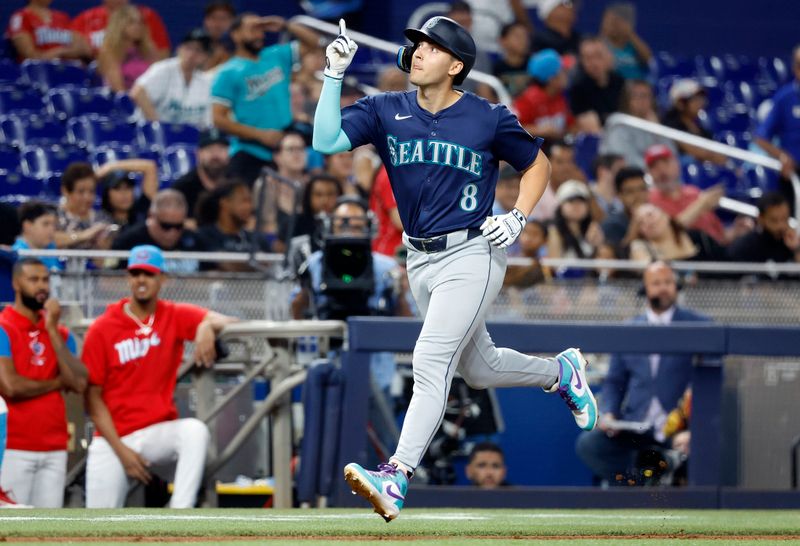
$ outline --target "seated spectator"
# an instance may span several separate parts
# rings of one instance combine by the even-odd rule
[[[704,109],[707,103],[705,90],[693,79],[677,79],[672,85],[669,92],[671,107],[664,116],[663,125],[697,136],[713,140],[713,135],[702,123],[699,117],[700,112]],[[727,159],[724,155],[713,152],[691,145],[679,142],[678,146],[681,152],[700,161],[709,161],[721,165],[725,164]]]
[[[236,252],[251,252],[254,248],[258,251],[270,252],[270,245],[264,234],[256,234],[250,229],[254,223],[254,209],[251,190],[247,184],[241,181],[231,181],[225,183],[211,192],[203,196],[198,207],[198,222],[200,226],[197,234],[203,238],[207,251]],[[233,271],[250,270],[248,265],[236,263],[221,263],[218,269]]]
[[[102,5],[85,10],[73,19],[71,27],[85,37],[92,49],[94,57],[98,54],[105,39],[106,28],[109,24],[109,20],[115,11],[130,4],[127,0],[103,0]],[[149,32],[148,33],[154,43],[156,54],[156,60],[164,59],[169,56],[171,49],[168,33],[164,24],[157,12],[147,6],[137,5],[138,9]]]
[[[298,182],[305,186],[309,178],[308,165],[308,150],[306,143],[302,134],[295,131],[287,131],[281,139],[276,149],[274,158],[277,168],[277,173],[284,177]]]
[[[146,71],[151,64],[160,58],[143,19],[143,15],[136,7],[128,5],[115,10],[109,19],[108,28],[102,45],[98,53],[98,72],[103,78],[104,84],[115,92],[123,92],[129,90],[137,79]]]
[[[530,54],[530,34],[525,24],[519,21],[515,21],[504,26],[501,31],[499,41],[503,55],[493,63],[492,73],[499,79],[514,98],[521,94],[528,86],[530,82],[530,76],[527,69],[528,61]]]
[[[641,484],[643,480],[635,463],[640,450],[651,448],[666,449],[664,429],[668,411],[675,407],[689,384],[693,366],[693,356],[680,354],[631,354],[619,353],[612,356],[599,398],[600,416],[597,427],[592,432],[584,432],[578,437],[576,450],[579,457],[599,479],[611,485]],[[677,305],[677,276],[665,262],[659,261],[649,265],[642,276],[647,305],[646,311],[632,320],[633,324],[647,324],[655,327],[683,322],[709,322],[708,318]],[[632,431],[622,427],[622,422],[639,426]]]
[[[535,219],[530,219],[525,225],[519,237],[520,256],[532,259],[532,265],[508,265],[503,283],[504,287],[512,287],[525,288],[546,281],[552,277],[548,268],[543,267],[540,260],[541,255],[546,248],[548,237],[548,229],[547,225]]]
[[[615,188],[623,208],[622,210],[611,214],[600,224],[604,235],[605,244],[610,247],[618,258],[627,258],[629,243],[638,236],[630,231],[631,220],[636,209],[640,206],[648,202],[649,190],[645,178],[645,172],[638,168],[626,166],[619,170],[614,179]]]
[[[622,210],[622,204],[619,200],[615,183],[616,174],[625,166],[624,158],[616,154],[600,154],[593,160],[594,181],[589,185],[593,195],[592,206],[592,215],[595,220],[602,221],[607,217]]]
[[[159,188],[158,167],[155,161],[146,159],[128,159],[106,163],[99,168],[96,173],[101,183],[101,208],[108,216],[113,225],[118,226],[117,235],[146,218],[152,200]],[[140,174],[142,178],[140,196],[135,195],[136,181],[130,176],[134,173]]]
[[[472,12],[472,25],[471,34],[475,41],[478,50],[485,51],[493,56],[500,53],[498,41],[503,27],[512,23],[516,20],[522,23],[531,34],[534,30],[528,14],[527,8],[522,0],[467,0]]]
[[[187,212],[186,201],[182,193],[172,189],[160,190],[154,197],[151,204],[147,219],[133,226],[114,240],[112,248],[116,250],[128,250],[141,245],[151,245],[167,251],[180,251],[195,252],[207,250],[204,240],[193,231],[184,228]],[[199,270],[200,264],[195,260],[179,260],[166,260],[165,271],[172,273],[191,273]]]
[[[724,194],[724,186],[719,184],[705,190],[682,182],[680,165],[671,148],[661,145],[655,145],[647,149],[645,160],[653,182],[653,187],[650,192],[649,200],[676,220],[681,226],[702,231],[715,239],[718,243],[723,244],[727,241],[724,226],[714,212],[718,205],[720,199]]]
[[[565,92],[567,85],[567,76],[560,57],[555,50],[550,49],[537,52],[529,61],[528,70],[532,78],[532,82],[525,91],[514,100],[513,105],[517,113],[520,124],[533,135],[540,136],[546,139],[560,139],[573,128],[574,120],[565,96]]]
[[[789,226],[790,211],[789,203],[781,193],[775,192],[769,192],[762,197],[758,203],[759,214],[755,230],[733,241],[729,247],[728,254],[731,260],[746,262],[775,262],[779,263],[800,261],[800,238],[796,230]]]
[[[502,215],[507,213],[514,209],[519,192],[521,174],[519,173],[509,165],[504,164],[500,169],[497,184],[495,190],[495,197],[492,210],[492,215]],[[519,239],[507,248],[507,254],[510,256],[515,256],[519,254]]]
[[[198,199],[203,193],[212,191],[223,182],[229,161],[229,142],[227,137],[214,127],[200,133],[196,155],[196,167],[180,177],[172,184],[172,188],[182,193],[186,199],[189,221],[187,227],[196,227],[195,216],[195,210]]]
[[[201,71],[211,51],[211,38],[201,29],[194,29],[185,36],[177,49],[175,57],[156,62],[149,67],[136,81],[131,90],[130,95],[138,107],[138,114],[149,121],[189,124],[199,128],[205,128],[211,125],[210,96],[211,77]]]
[[[371,180],[358,179],[356,175],[354,157],[355,159],[355,152],[351,150],[324,156],[324,165],[323,169],[325,174],[337,179],[343,189],[344,194],[349,195],[357,195],[361,197],[368,197],[371,184]]]
[[[570,0],[540,0],[537,5],[538,18],[544,23],[544,28],[536,32],[533,42],[533,50],[538,51],[546,49],[553,49],[561,55],[577,55],[581,36],[575,29],[576,17],[576,9],[574,3]]]
[[[129,296],[110,305],[91,325],[86,334],[82,355],[90,374],[85,406],[97,430],[88,449],[86,465],[86,504],[88,508],[122,508],[134,479],[147,484],[153,479],[153,465],[175,465],[174,487],[169,504],[171,508],[194,508],[202,482],[210,436],[207,426],[197,418],[179,418],[174,400],[177,372],[182,362],[185,341],[194,341],[193,361],[197,366],[211,367],[217,358],[215,340],[224,327],[237,319],[189,304],[170,302],[159,297],[167,269],[161,250],[152,246],[138,246],[130,251],[128,263]]]
[[[485,489],[492,489],[509,485],[506,481],[506,475],[507,469],[505,464],[503,450],[497,445],[490,442],[483,442],[475,445],[469,455],[469,461],[465,469],[466,475],[472,485]]]
[[[58,248],[87,249],[97,248],[102,249],[107,248],[110,244],[110,230],[111,220],[105,212],[97,211],[92,208],[96,198],[97,177],[90,163],[76,162],[69,165],[63,173],[61,184],[62,199],[58,207],[58,223],[55,235],[55,243]]]
[[[613,58],[605,43],[598,37],[587,37],[581,41],[579,53],[579,64],[576,76],[569,89],[570,107],[582,132],[598,134],[602,131],[602,127],[608,116],[618,110],[625,82],[624,78],[614,70]]]
[[[661,260],[668,261],[683,260],[706,261],[721,261],[725,259],[725,250],[712,238],[703,232],[694,230],[688,231],[674,219],[670,218],[667,213],[650,203],[639,206],[635,211],[632,220],[631,231],[634,237],[630,244],[630,259],[636,261],[646,261]]]
[[[56,249],[54,238],[57,219],[56,209],[50,205],[39,201],[29,201],[22,204],[18,210],[18,216],[23,229],[12,246],[12,250],[33,249]],[[51,271],[60,271],[64,269],[64,264],[56,257],[43,257],[38,259]]]
[[[204,9],[203,28],[209,36],[211,40],[211,52],[204,66],[204,70],[211,70],[229,60],[232,56],[232,52],[230,48],[232,44],[227,43],[226,35],[229,31],[232,24],[236,16],[236,9],[230,1],[226,0],[212,0],[206,4]]]
[[[553,219],[558,205],[555,194],[561,184],[569,180],[576,180],[585,181],[585,175],[575,162],[575,152],[573,146],[563,141],[556,141],[551,144],[548,155],[551,166],[550,182],[541,198],[537,204],[531,216],[540,220],[548,221]]]
[[[585,183],[577,180],[569,180],[560,185],[556,193],[556,197],[558,204],[553,222],[549,228],[547,247],[547,257],[552,258],[566,258],[589,259],[594,258],[598,248],[603,244],[603,236],[599,225],[593,221],[589,209],[590,191]],[[567,269],[557,272],[561,276],[567,274]]]
[[[650,74],[649,65],[652,58],[652,51],[646,42],[636,33],[635,26],[636,22],[635,7],[632,3],[620,2],[608,6],[604,12],[601,27],[600,34],[608,43],[615,60],[615,68],[625,79],[647,80]]]
[[[402,243],[402,236],[403,228],[396,202],[386,168],[382,166],[376,175],[370,196],[370,210],[374,213],[377,224],[377,233],[373,239],[372,250],[385,255],[394,257],[398,248]]]
[[[70,18],[66,13],[49,9],[52,0],[30,0],[27,6],[14,12],[10,19],[6,34],[15,49],[18,63],[28,59],[83,59],[91,56],[91,50],[85,38],[70,28]]]
[[[677,153],[674,143],[669,139],[644,131],[618,123],[618,114],[612,114],[606,119],[605,132],[600,142],[599,153],[614,153],[624,157],[626,164],[645,169],[644,155],[648,148],[657,144],[661,144],[669,148],[673,153]],[[628,80],[625,85],[620,104],[620,112],[654,123],[659,123],[654,97],[651,85],[645,81],[637,80]]]

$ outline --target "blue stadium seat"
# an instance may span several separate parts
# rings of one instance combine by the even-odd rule
[[[725,76],[727,80],[736,82],[747,81],[753,82],[757,79],[760,73],[760,69],[757,62],[743,56],[726,55],[722,58],[725,69]]]
[[[721,108],[714,111],[711,119],[714,131],[715,132],[730,131],[738,133],[748,132],[752,129],[753,119],[749,109],[744,105],[734,105],[728,108]]]
[[[196,166],[196,146],[176,145],[166,149],[163,155],[164,170],[168,170],[169,175],[172,179],[176,179],[192,169]]]
[[[114,102],[106,93],[100,90],[81,88],[55,88],[47,92],[46,99],[50,113],[62,120],[77,116],[88,114],[94,114],[102,116],[109,116],[114,110]]]
[[[760,57],[757,62],[762,74],[763,79],[770,81],[777,87],[786,83],[791,79],[790,71],[784,60],[778,57]]]
[[[135,148],[129,145],[123,146],[108,146],[104,145],[92,150],[89,154],[89,160],[96,168],[106,163],[119,160],[140,157]]]
[[[739,194],[739,178],[735,171],[709,163],[705,163],[702,167],[701,185],[699,184],[701,188],[707,188],[719,184],[724,184],[727,195]]]
[[[725,76],[725,69],[723,61],[720,57],[714,56],[705,57],[701,55],[697,55],[695,58],[695,63],[698,75],[714,78],[718,80],[723,80]]]
[[[4,114],[29,115],[37,115],[45,112],[45,104],[42,99],[42,95],[34,90],[22,89],[5,87],[0,90],[0,115]]]
[[[744,175],[748,185],[752,189],[759,188],[763,194],[769,191],[774,191],[778,188],[779,172],[759,166],[753,166],[745,171]]]
[[[0,176],[19,169],[20,163],[19,154],[17,150],[9,145],[0,145]]]
[[[592,165],[598,153],[599,143],[599,138],[595,135],[581,133],[577,135],[574,141],[575,159],[576,164],[582,169],[587,176],[592,177]]]
[[[0,85],[11,84],[19,85],[21,78],[21,72],[17,63],[10,59],[0,58]]]
[[[144,122],[139,124],[138,131],[139,147],[143,150],[148,149],[162,151],[170,146],[179,145],[196,145],[199,137],[199,130],[194,126],[183,124],[169,124],[157,122]]]
[[[0,143],[5,143],[19,148],[29,145],[39,145],[58,144],[67,138],[64,125],[54,120],[38,116],[25,117],[15,116],[2,116],[0,120]]]
[[[747,150],[752,140],[752,134],[748,132],[722,131],[714,134],[714,140],[725,144]]]
[[[117,116],[129,118],[135,113],[136,106],[130,96],[123,92],[119,92],[113,97],[114,106],[114,110]]]
[[[27,176],[19,172],[12,172],[5,176],[0,176],[0,195],[5,196],[36,196],[43,192],[43,184],[41,180]]]
[[[68,120],[67,128],[68,139],[70,143],[92,150],[103,145],[120,146],[131,145],[136,142],[136,128],[130,123],[102,117],[88,115]]]
[[[79,148],[75,147],[64,147],[56,145],[52,146],[32,146],[24,148],[21,154],[22,160],[21,162],[22,172],[29,176],[41,179],[47,178],[53,176],[60,176],[69,164],[79,161],[86,161],[87,157],[85,152]]]
[[[90,86],[91,73],[79,63],[75,62],[36,60],[30,59],[22,62],[21,69],[23,77],[30,85],[44,91],[56,87],[69,85],[73,86],[86,87]]]
[[[714,110],[723,107],[726,102],[726,92],[715,78],[703,78],[700,82],[706,94],[707,102],[706,108],[709,110]]]
[[[659,78],[666,76],[691,77],[695,76],[697,72],[697,68],[694,60],[680,57],[675,57],[670,54],[663,52],[659,52],[656,56],[656,71]]]
[[[682,172],[682,179],[684,183],[699,186],[703,183],[702,178],[701,165],[693,159],[687,159],[685,156],[682,160],[681,170]]]

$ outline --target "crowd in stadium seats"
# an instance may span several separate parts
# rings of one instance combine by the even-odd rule
[[[48,0],[33,0],[13,14],[5,30],[11,53],[0,61],[0,200],[15,205],[34,202],[34,210],[57,210],[57,225],[51,240],[26,240],[29,247],[108,249],[153,242],[166,249],[286,251],[293,237],[311,234],[314,214],[333,209],[316,204],[312,188],[335,186],[334,193],[366,197],[396,246],[400,228],[377,155],[366,149],[322,158],[309,147],[314,109],[321,85],[316,75],[324,63],[318,34],[280,17],[237,13],[232,2],[213,0],[195,14],[198,24],[173,50],[163,22],[155,9],[121,0],[106,0],[72,18]],[[544,137],[552,168],[551,183],[535,212],[528,245],[518,242],[509,253],[537,259],[533,269],[509,281],[516,285],[576,274],[571,270],[547,271],[537,264],[540,257],[797,261],[799,245],[789,223],[795,199],[788,178],[800,162],[795,92],[800,73],[800,51],[793,52],[791,67],[779,58],[748,58],[726,55],[683,58],[652,50],[637,32],[634,8],[625,2],[608,5],[598,29],[577,29],[577,5],[563,0],[543,0],[532,10],[520,9],[520,2],[492,2],[497,18],[482,17],[485,2],[456,0],[445,13],[473,31],[482,51],[475,68],[495,74],[506,88],[521,122],[531,133]],[[620,123],[622,114],[773,156],[785,167],[780,174]],[[287,189],[266,196],[277,213],[263,213],[258,233],[253,183],[265,165],[297,184],[299,199]],[[405,75],[389,66],[376,71],[352,71],[381,90],[406,90]],[[755,221],[717,208],[723,195],[759,205],[761,214]],[[498,190],[494,214],[506,212],[513,203],[519,180],[506,172]],[[490,87],[467,81],[464,87],[495,101],[498,97]],[[266,48],[264,35],[273,33],[294,40]],[[346,84],[342,104],[356,101],[362,92]],[[393,249],[381,238],[375,249],[393,255]],[[243,81],[250,72],[263,75],[257,80]]]

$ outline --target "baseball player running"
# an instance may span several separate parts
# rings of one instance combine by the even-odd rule
[[[340,20],[340,35],[327,47],[324,83],[315,118],[313,147],[329,155],[370,143],[375,145],[388,171],[404,229],[403,242],[409,249],[407,267],[411,290],[425,320],[413,354],[414,389],[395,455],[372,472],[352,462],[344,468],[345,477],[354,492],[365,497],[387,522],[399,516],[410,479],[442,421],[449,387],[456,369],[473,388],[532,386],[559,393],[572,411],[579,428],[593,430],[597,420],[597,406],[585,377],[586,362],[578,349],[567,349],[552,359],[532,357],[494,345],[485,327],[484,316],[501,288],[507,261],[505,249],[517,238],[549,182],[549,161],[540,149],[543,140],[526,132],[508,109],[452,87],[462,83],[475,62],[476,48],[470,33],[447,17],[432,17],[419,29],[407,29],[404,34],[413,44],[398,51],[397,65],[409,74],[416,91],[384,93],[359,100],[355,105],[339,110],[342,78],[358,47]],[[522,173],[519,197],[512,212],[490,217],[501,159]]]

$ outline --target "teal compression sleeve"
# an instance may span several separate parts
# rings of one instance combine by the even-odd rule
[[[316,110],[314,121],[313,140],[312,144],[314,149],[320,153],[331,154],[349,150],[352,148],[349,138],[341,128],[341,114],[340,103],[342,80],[335,79],[325,76],[322,89]]]

